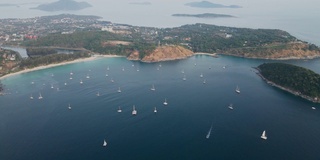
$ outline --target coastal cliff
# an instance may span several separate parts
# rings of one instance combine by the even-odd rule
[[[192,51],[180,46],[176,46],[172,45],[173,46],[162,46],[158,47],[152,52],[141,59],[141,61],[146,62],[155,62],[171,60],[182,59],[193,55],[194,54]]]
[[[249,58],[270,59],[282,60],[291,59],[310,59],[320,57],[320,51],[317,47],[313,48],[311,47],[313,46],[307,43],[295,42],[294,43],[282,44],[272,44],[257,48],[258,47],[247,47],[231,49],[227,49],[223,54],[241,57]]]

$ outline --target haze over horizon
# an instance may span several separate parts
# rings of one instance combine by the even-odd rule
[[[133,25],[155,27],[176,27],[186,24],[203,23],[227,26],[235,27],[258,28],[278,29],[285,30],[304,40],[320,45],[319,36],[320,34],[317,28],[320,28],[320,23],[316,21],[320,12],[318,8],[320,1],[310,0],[307,3],[303,1],[292,1],[286,0],[282,1],[270,0],[263,0],[259,1],[251,0],[208,0],[209,2],[226,5],[239,5],[243,8],[195,8],[184,5],[187,3],[194,2],[200,2],[203,0],[174,0],[121,0],[117,1],[105,0],[75,0],[78,2],[87,2],[93,6],[79,11],[71,11],[47,12],[32,10],[28,9],[40,5],[38,4],[51,3],[58,0],[4,0],[1,4],[27,4],[19,7],[1,7],[0,18],[31,18],[37,16],[54,15],[66,13],[81,15],[94,15],[103,17],[103,20],[119,23]],[[197,19],[175,18],[170,15],[175,14],[201,14],[203,13],[211,13],[232,15],[239,18],[230,20],[220,19],[211,20]],[[150,2],[150,5],[134,5],[131,3],[141,3],[143,2]]]

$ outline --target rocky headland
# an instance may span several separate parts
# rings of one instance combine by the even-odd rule
[[[173,45],[169,45],[171,46],[160,46],[158,47],[153,51],[141,59],[139,57],[139,52],[137,51],[132,52],[128,57],[129,60],[140,60],[144,62],[155,62],[172,60],[183,59],[191,56],[194,55],[194,52],[181,46]]]

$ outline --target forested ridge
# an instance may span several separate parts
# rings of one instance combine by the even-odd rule
[[[193,25],[185,25],[180,27],[170,28],[134,27],[136,26],[131,26],[124,30],[125,34],[118,34],[107,31],[96,30],[84,31],[77,31],[71,34],[65,34],[56,33],[41,37],[37,41],[32,40],[25,42],[24,45],[29,47],[36,46],[51,46],[71,48],[82,48],[101,54],[115,54],[124,56],[128,56],[134,51],[138,51],[141,59],[153,51],[158,45],[181,45],[195,52],[218,53],[223,53],[238,56],[247,57],[270,58],[301,57],[303,58],[311,55],[313,57],[320,55],[319,48],[315,45],[304,42],[298,41],[295,37],[284,31],[275,29],[257,29],[241,28],[227,27],[204,24],[195,24]],[[109,41],[122,41],[129,42],[129,44],[118,44],[110,45]]]
[[[289,89],[300,94],[315,98],[320,97],[320,75],[316,73],[311,70],[301,67],[289,64],[281,63],[265,63],[263,64],[258,66],[261,75],[269,81],[270,81],[285,88]]]

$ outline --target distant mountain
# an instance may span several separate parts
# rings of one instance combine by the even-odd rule
[[[206,1],[202,1],[200,2],[196,2],[186,3],[185,5],[192,7],[203,8],[242,8],[241,6],[235,5],[228,5],[230,6],[219,4],[213,3]]]
[[[92,7],[89,3],[85,2],[77,2],[73,0],[59,0],[59,1],[47,4],[42,4],[35,8],[31,8],[34,9],[38,9],[40,10],[52,12],[57,11],[71,11],[80,10],[85,8]]]
[[[204,14],[174,14],[171,16],[180,17],[189,17],[204,18],[230,18],[235,16],[223,14],[207,13],[202,13]]]

